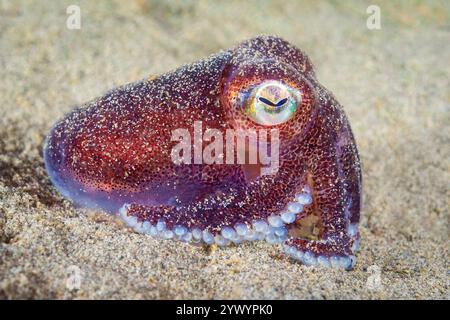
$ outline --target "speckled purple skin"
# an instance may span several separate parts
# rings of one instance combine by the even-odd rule
[[[114,89],[103,96],[76,109],[55,125],[48,137],[44,151],[46,167],[53,183],[60,192],[79,206],[104,209],[115,214],[122,208],[122,216],[137,230],[144,233],[157,232],[167,238],[178,238],[185,241],[195,241],[198,229],[207,236],[196,240],[211,243],[209,234],[220,244],[250,240],[256,221],[267,222],[270,216],[278,216],[307,189],[313,203],[303,203],[301,212],[296,212],[296,221],[282,224],[289,234],[283,239],[288,254],[306,264],[352,268],[355,260],[353,255],[359,244],[358,226],[361,202],[361,169],[355,141],[343,109],[330,92],[320,85],[316,79],[311,63],[305,54],[280,38],[263,36],[246,41],[234,48],[152,79],[148,79]],[[249,86],[268,80],[278,80],[302,92],[302,104],[292,119],[275,127],[280,131],[280,162],[278,171],[275,175],[257,176],[253,174],[255,167],[244,165],[193,164],[189,165],[176,165],[171,160],[170,153],[174,143],[171,139],[171,132],[177,128],[192,128],[194,121],[202,121],[204,128],[235,129],[258,129],[263,127],[251,121],[237,105],[237,94]],[[251,230],[237,238],[234,232],[241,227]],[[271,232],[282,230],[269,223]],[[304,235],[305,228],[312,230],[310,234]]]

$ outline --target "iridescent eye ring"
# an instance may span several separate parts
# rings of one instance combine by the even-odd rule
[[[264,82],[253,88],[251,93],[245,110],[249,117],[256,123],[269,126],[276,125],[286,122],[294,116],[297,109],[301,103],[301,95],[299,91],[279,81],[274,80],[270,80]]]

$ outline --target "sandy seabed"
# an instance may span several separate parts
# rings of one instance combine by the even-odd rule
[[[184,298],[354,299],[361,298],[449,299],[449,293],[450,69],[450,9],[448,1],[377,1],[382,13],[382,30],[368,30],[366,25],[368,1],[332,1],[328,2],[274,1],[185,1],[180,3],[151,1],[79,1],[82,22],[80,31],[66,28],[66,9],[72,1],[1,1],[0,6],[0,298],[100,299],[135,298],[163,299]],[[96,97],[113,87],[176,68],[181,64],[191,62],[259,34],[274,34],[282,37],[306,51],[315,65],[319,81],[332,91],[345,109],[356,137],[363,165],[364,205],[361,224],[362,244],[355,269],[349,272],[302,266],[281,253],[281,246],[271,246],[265,243],[251,243],[222,249],[198,247],[171,241],[160,241],[132,232],[113,217],[99,212],[77,211],[53,189],[43,166],[42,149],[44,137],[55,122],[76,105]],[[69,273],[80,272],[79,290],[72,290]]]

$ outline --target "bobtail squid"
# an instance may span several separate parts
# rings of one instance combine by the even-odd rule
[[[135,231],[165,239],[174,239],[186,242],[225,245],[263,239],[272,244],[281,244],[288,255],[304,264],[351,269],[354,265],[360,237],[358,227],[361,203],[361,177],[360,162],[353,134],[343,110],[332,94],[317,81],[311,62],[303,52],[278,37],[261,36],[243,42],[235,47],[166,73],[113,89],[101,97],[78,107],[54,125],[45,142],[44,151],[45,164],[51,180],[60,193],[80,207],[102,209],[122,217]]]

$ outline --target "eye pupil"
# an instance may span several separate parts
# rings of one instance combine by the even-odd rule
[[[258,100],[270,106],[275,107],[279,107],[283,105],[287,102],[288,98],[281,99],[281,100],[276,103],[274,103],[268,99],[267,99],[263,97],[259,97]]]
[[[259,101],[260,101],[270,106],[274,106],[273,107],[278,105],[279,104],[275,104],[271,101],[263,97],[259,97]]]

